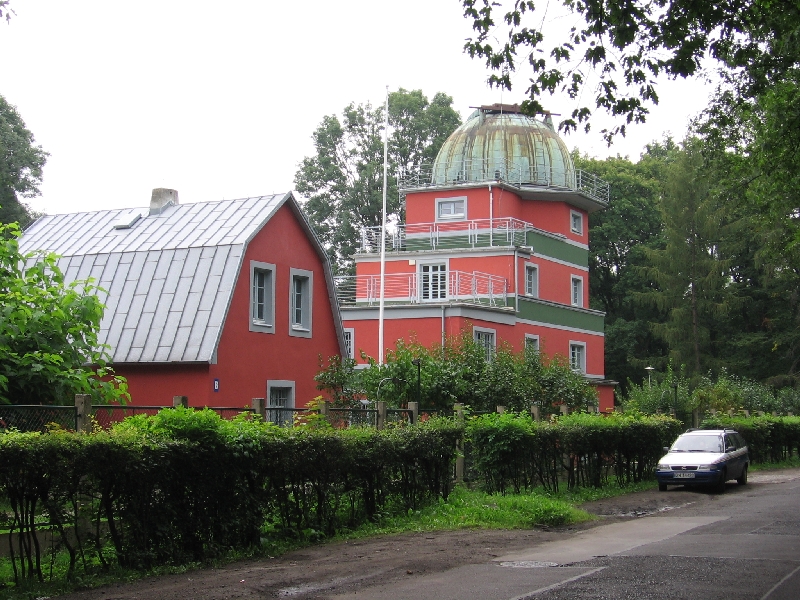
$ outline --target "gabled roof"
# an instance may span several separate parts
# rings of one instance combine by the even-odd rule
[[[304,218],[292,193],[242,199],[170,206],[157,215],[148,215],[148,209],[125,209],[43,216],[27,229],[20,241],[21,252],[43,250],[60,255],[59,264],[68,282],[90,278],[108,293],[100,299],[107,304],[98,341],[111,347],[112,363],[215,362],[217,346],[247,244],[284,203],[288,202],[326,264],[326,278],[332,286],[325,254]],[[133,221],[133,212],[143,215],[128,228],[116,229],[114,224]]]

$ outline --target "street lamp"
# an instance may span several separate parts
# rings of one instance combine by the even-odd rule
[[[393,380],[395,378],[391,377],[386,377],[382,379],[381,379],[377,387],[376,396],[376,401],[380,401],[380,392],[381,386],[384,382]]]
[[[651,366],[644,367],[646,368],[644,369],[648,371],[648,387],[651,387],[651,377],[652,373],[655,369],[655,368]]]
[[[419,406],[421,395],[421,359],[415,359],[411,361],[413,365],[417,367],[418,374],[417,381],[417,392],[416,397],[418,405]]]

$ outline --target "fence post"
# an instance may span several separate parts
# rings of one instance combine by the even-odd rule
[[[456,483],[462,483],[464,480],[465,467],[464,444],[464,435],[462,432],[462,435],[457,442],[456,447],[455,480]],[[464,409],[462,404],[456,403],[454,406],[454,410],[457,423],[463,426],[464,424]]]
[[[326,400],[322,400],[319,404],[319,412],[320,416],[324,417],[326,421],[329,421],[329,413],[330,403]]]
[[[376,422],[376,430],[382,430],[385,426],[387,414],[387,407],[385,401],[377,401],[376,404],[377,411]]]
[[[410,424],[414,424],[418,422],[419,412],[419,403],[415,401],[413,402],[408,402],[408,408],[410,412]]]
[[[265,398],[253,398],[251,401],[251,406],[253,410],[254,414],[261,416],[263,420],[266,420],[266,402]]]
[[[173,396],[173,407],[177,408],[178,407],[188,408],[188,396]]]
[[[541,411],[540,407],[536,405],[532,405],[531,408],[531,414],[534,420],[534,421],[539,422],[541,421]]]
[[[566,404],[562,404],[559,408],[560,410],[560,414],[563,415],[568,415],[569,413],[569,408]]]
[[[505,406],[499,405],[496,408],[496,412],[499,414],[504,414],[505,410]]]
[[[92,414],[91,401],[91,396],[86,394],[76,394],[75,397],[76,419],[76,432],[90,433],[92,429],[91,418]]]

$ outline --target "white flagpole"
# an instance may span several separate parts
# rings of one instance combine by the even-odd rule
[[[386,88],[385,107],[384,142],[383,196],[382,207],[382,222],[380,242],[381,246],[380,263],[380,291],[379,314],[379,348],[378,365],[384,365],[384,312],[385,290],[385,247],[386,225],[387,201],[388,146],[388,129],[389,125],[388,102],[389,92],[387,84]]]

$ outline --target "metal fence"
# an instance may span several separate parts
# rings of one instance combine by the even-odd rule
[[[14,405],[0,405],[0,431],[14,429],[22,432],[45,431],[52,428],[77,429],[77,409],[73,406]]]

